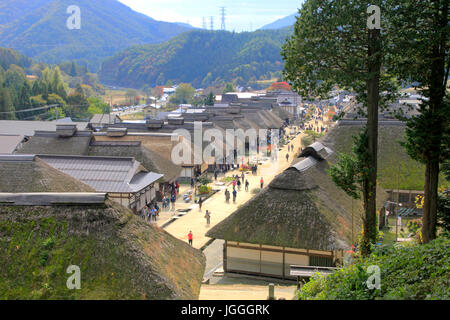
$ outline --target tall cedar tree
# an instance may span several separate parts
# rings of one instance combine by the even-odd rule
[[[413,158],[425,164],[425,191],[423,210],[422,240],[426,243],[436,238],[437,211],[438,199],[438,188],[440,165],[449,159],[450,139],[450,116],[449,97],[446,89],[448,81],[450,67],[449,42],[449,0],[390,0],[386,9],[389,18],[386,26],[390,35],[387,57],[391,72],[408,83],[417,83],[417,88],[425,98],[421,103],[418,115],[407,120],[406,141],[404,145],[409,155]]]
[[[393,86],[389,76],[381,73],[383,58],[382,52],[384,35],[379,29],[368,30],[367,22],[371,15],[367,13],[368,5],[367,1],[358,0],[354,1],[338,0],[334,1],[322,0],[306,0],[299,12],[300,16],[295,25],[294,35],[288,39],[283,48],[283,55],[285,62],[284,78],[292,84],[294,90],[298,92],[303,96],[314,100],[317,96],[326,96],[336,86],[345,89],[354,90],[361,105],[359,112],[367,115],[367,124],[366,129],[358,139],[364,144],[355,148],[363,153],[362,157],[365,161],[358,170],[359,179],[355,178],[352,184],[361,181],[360,186],[363,198],[365,214],[363,218],[363,237],[361,245],[361,251],[363,255],[368,255],[377,238],[376,197],[378,122],[378,114],[379,104],[383,105],[392,98]],[[383,1],[379,0],[371,3],[380,7]],[[380,96],[380,91],[388,93]]]

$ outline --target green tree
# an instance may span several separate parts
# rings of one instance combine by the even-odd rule
[[[225,94],[229,92],[235,92],[235,88],[233,84],[234,83],[229,82],[225,84],[227,85],[226,86],[223,91],[223,94]]]
[[[438,198],[438,188],[440,164],[449,159],[450,116],[449,97],[446,88],[450,71],[449,32],[449,0],[390,0],[385,10],[390,22],[387,26],[392,36],[388,48],[389,69],[407,83],[418,83],[417,89],[427,98],[420,103],[419,114],[407,120],[406,141],[404,145],[409,155],[413,158],[425,164],[425,180],[422,235],[423,242],[427,243],[436,238],[436,233]]]
[[[99,98],[94,97],[90,97],[88,100],[89,104],[88,112],[91,117],[95,114],[108,114],[110,113],[110,109],[109,105],[105,103]]]
[[[294,35],[289,38],[283,47],[282,54],[285,60],[284,78],[291,82],[295,90],[305,97],[312,99],[318,96],[326,97],[334,86],[355,91],[358,99],[362,106],[359,112],[367,115],[366,131],[361,135],[368,138],[363,140],[364,145],[357,149],[362,153],[366,170],[362,170],[362,193],[364,202],[363,235],[361,250],[363,255],[368,255],[377,239],[376,197],[378,122],[378,111],[380,103],[383,104],[393,97],[391,92],[395,91],[392,82],[391,77],[381,74],[383,38],[380,29],[368,29],[367,22],[369,17],[367,1],[358,0],[349,2],[342,0],[333,1],[323,0],[306,0],[300,12],[300,16],[297,20],[295,27]],[[372,4],[380,6],[382,1],[372,1]],[[385,91],[388,93],[380,97],[380,91]]]
[[[177,88],[173,96],[171,97],[170,102],[174,104],[187,104],[191,103],[195,94],[195,90],[191,85],[186,83],[181,83]]]
[[[0,120],[12,120],[16,119],[14,111],[15,111],[13,103],[11,97],[10,90],[6,88],[1,88],[0,86]]]
[[[215,101],[215,97],[213,93],[211,91],[205,100],[205,105],[208,106],[214,106]]]

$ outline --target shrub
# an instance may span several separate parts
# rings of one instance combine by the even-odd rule
[[[202,178],[199,178],[198,182],[199,180],[199,182],[202,186],[205,185],[206,185],[212,182],[212,180],[205,177],[200,177]]]
[[[450,238],[442,237],[424,245],[413,244],[393,246],[383,246],[378,248],[367,258],[358,258],[353,265],[345,267],[330,275],[314,277],[298,291],[295,298],[304,300],[341,299],[359,300],[384,299],[403,299],[407,300],[434,299],[450,299],[449,278],[450,258]],[[369,289],[366,283],[371,274],[367,273],[368,267],[376,264],[380,269],[381,288],[377,289]]]
[[[204,185],[203,185],[198,188],[198,193],[201,194],[209,194],[211,192],[212,188],[208,186]]]

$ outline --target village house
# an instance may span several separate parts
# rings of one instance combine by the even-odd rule
[[[305,149],[300,156],[301,160],[276,177],[272,182],[255,197],[242,206],[230,216],[206,233],[208,237],[225,240],[223,258],[224,271],[230,273],[239,273],[288,279],[294,279],[290,274],[290,266],[336,267],[342,265],[345,251],[350,249],[357,237],[361,224],[362,206],[360,201],[353,200],[333,183],[327,172],[328,167],[336,160],[336,155],[332,150],[317,142]],[[384,194],[381,190],[379,205],[382,206]]]

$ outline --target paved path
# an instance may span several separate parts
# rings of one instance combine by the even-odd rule
[[[257,175],[252,175],[251,172],[247,173],[245,178],[249,180],[250,186],[248,192],[244,191],[244,186],[241,187],[241,191],[238,191],[236,203],[232,203],[231,199],[229,204],[225,202],[224,187],[219,187],[220,191],[203,203],[202,211],[199,210],[198,205],[190,205],[193,209],[184,216],[169,224],[165,229],[168,232],[179,239],[186,241],[189,231],[192,231],[194,236],[193,247],[200,249],[211,239],[205,236],[209,229],[221,222],[247,201],[256,195],[251,191],[256,188],[260,188],[260,179],[263,178],[265,188],[272,181],[275,176],[289,167],[296,156],[301,145],[302,134],[299,134],[284,147],[279,153],[277,164],[267,160],[262,166],[259,166]],[[208,226],[204,217],[206,209],[211,212],[211,224]],[[294,151],[289,153],[289,162],[285,157],[288,152],[288,145],[294,144]],[[227,176],[235,175],[241,173],[236,170],[227,173]],[[229,187],[229,191],[232,192],[232,187]],[[164,223],[159,222],[160,225]]]

